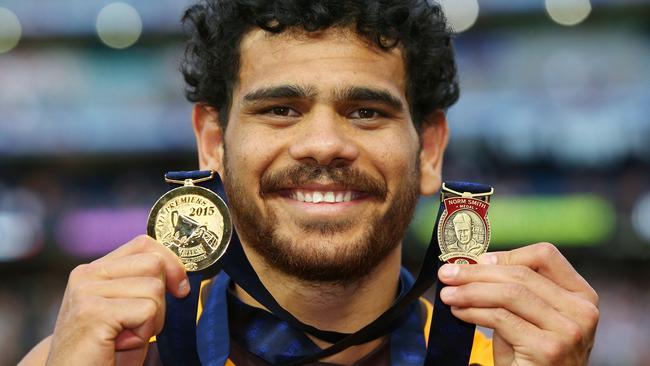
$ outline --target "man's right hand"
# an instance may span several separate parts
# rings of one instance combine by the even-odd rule
[[[150,338],[162,330],[165,313],[165,290],[177,297],[185,297],[189,292],[189,283],[182,263],[171,251],[148,236],[141,235],[96,261],[78,266],[71,272],[58,316],[47,361],[47,365],[141,365],[144,360]]]

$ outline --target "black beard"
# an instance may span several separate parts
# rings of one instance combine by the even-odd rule
[[[239,181],[228,163],[228,159],[224,156],[226,172],[224,182],[224,187],[230,203],[234,223],[240,236],[247,245],[264,258],[267,263],[279,271],[304,281],[345,285],[356,282],[366,276],[386,258],[402,241],[413,215],[419,195],[419,165],[416,161],[415,169],[407,174],[392,195],[388,193],[385,183],[347,166],[300,165],[262,176],[260,183],[260,192],[262,197],[284,187],[322,180],[343,185],[348,188],[369,194],[370,199],[384,200],[389,199],[393,201],[384,215],[376,214],[354,220],[346,219],[338,221],[322,223],[296,223],[307,232],[319,232],[322,236],[348,229],[359,220],[365,221],[367,229],[362,238],[344,245],[330,245],[325,238],[316,242],[300,241],[300,238],[288,238],[277,233],[276,226],[281,225],[273,211],[266,218],[246,193],[243,182]]]

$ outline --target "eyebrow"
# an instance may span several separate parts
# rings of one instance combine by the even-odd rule
[[[265,87],[254,90],[246,94],[243,99],[247,102],[253,102],[272,99],[306,98],[314,98],[317,94],[313,88],[299,85],[278,85],[280,86]]]
[[[387,90],[368,87],[352,86],[336,90],[334,94],[336,102],[353,102],[370,101],[379,102],[387,105],[396,110],[403,110],[404,106],[400,99]],[[318,94],[317,90],[310,86],[305,86],[294,84],[283,85],[268,87],[263,87],[252,91],[246,94],[243,99],[247,103],[267,100],[299,98],[302,99],[314,99]]]
[[[388,91],[383,89],[378,89],[367,87],[347,87],[336,92],[336,97],[337,101],[373,101],[380,102],[389,106],[396,110],[403,110],[403,104],[400,99]]]

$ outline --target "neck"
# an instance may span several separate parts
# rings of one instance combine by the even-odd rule
[[[269,291],[280,305],[301,321],[320,329],[349,333],[355,332],[376,319],[391,306],[397,294],[401,261],[401,246],[399,246],[365,277],[355,283],[346,285],[306,282],[287,275],[269,266],[258,254],[244,246],[248,258],[263,284]],[[378,339],[362,345],[349,348],[324,360],[340,364],[351,364],[362,358],[377,347],[383,339]],[[244,303],[261,308],[264,307],[237,285],[235,293]],[[331,344],[311,337],[314,342],[323,349]]]

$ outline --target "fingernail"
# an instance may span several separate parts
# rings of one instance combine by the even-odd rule
[[[446,264],[441,267],[441,274],[445,277],[451,278],[452,277],[456,277],[458,274],[460,270],[460,266],[455,264]]]
[[[484,253],[486,254],[481,255],[479,259],[479,263],[482,264],[497,264],[498,259],[496,254],[492,253]]]
[[[190,285],[188,280],[186,279],[185,279],[180,283],[178,288],[180,293],[183,294],[189,293],[190,289]]]
[[[453,297],[457,290],[457,288],[452,286],[447,286],[441,289],[441,297],[447,299],[449,299]]]

